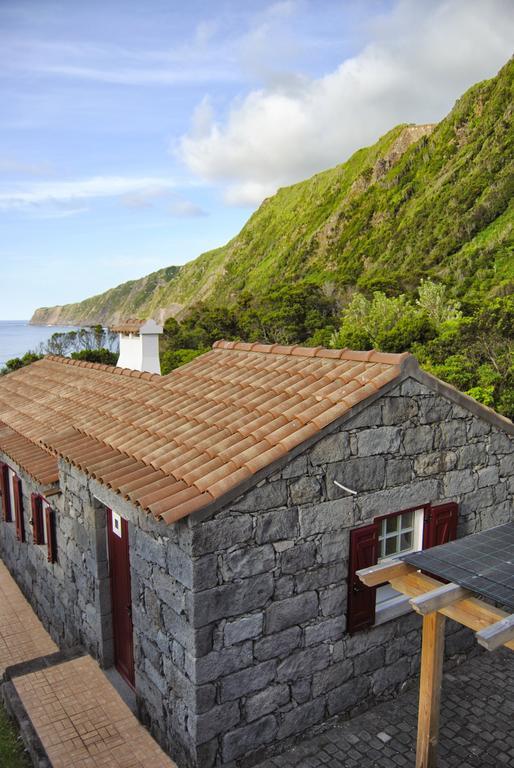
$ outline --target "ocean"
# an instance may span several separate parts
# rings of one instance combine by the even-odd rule
[[[0,367],[4,366],[6,361],[15,357],[22,357],[27,351],[36,351],[40,343],[45,342],[50,338],[53,333],[57,332],[74,330],[74,327],[48,326],[42,326],[30,325],[28,321],[19,320],[21,321],[0,321]]]

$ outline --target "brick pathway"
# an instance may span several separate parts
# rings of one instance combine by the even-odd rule
[[[161,749],[132,713],[105,677],[94,660],[90,656],[85,656],[15,678],[13,683],[52,764],[53,768],[176,768],[175,764]]]
[[[514,766],[514,652],[505,650],[490,653],[485,652],[444,674],[439,760],[438,768],[498,768]],[[335,727],[279,756],[264,762],[258,768],[383,768],[413,767],[415,762],[415,745],[417,721],[417,688],[412,688],[394,700],[380,705],[366,713]]]
[[[12,683],[37,733],[54,768],[177,768],[176,764],[163,752],[147,731],[139,722],[91,657],[84,656],[13,677]],[[6,667],[53,654],[59,650],[41,624],[1,560],[0,561],[0,681]]]
[[[2,561],[0,559],[0,680],[6,667],[56,652],[59,650],[35,614]]]

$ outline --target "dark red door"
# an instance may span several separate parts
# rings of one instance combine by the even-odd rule
[[[131,589],[129,554],[128,525],[126,520],[109,510],[108,515],[108,535],[113,627],[114,645],[114,663],[120,673],[133,688],[134,683],[133,633]]]

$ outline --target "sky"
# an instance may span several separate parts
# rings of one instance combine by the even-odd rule
[[[165,266],[183,263],[233,237],[264,198],[279,189],[341,162],[400,122],[438,122],[472,83],[494,75],[513,53],[514,7],[512,0],[193,0],[87,0],[0,0],[0,319],[28,319],[36,307],[75,302]]]

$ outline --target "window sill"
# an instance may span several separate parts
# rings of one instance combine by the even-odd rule
[[[408,613],[412,610],[412,609],[409,603],[409,596],[401,595],[400,596],[386,601],[381,605],[376,607],[375,620],[374,626],[378,626]]]

